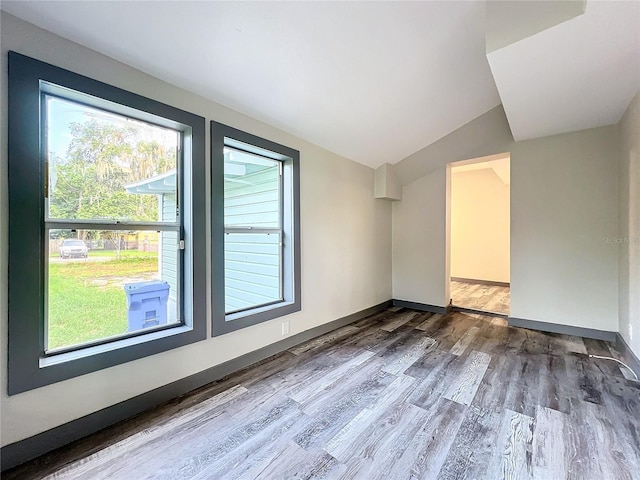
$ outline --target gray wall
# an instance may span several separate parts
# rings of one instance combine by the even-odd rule
[[[444,281],[447,268],[447,260],[446,256],[447,244],[445,224],[446,220],[446,185],[445,166],[418,179],[403,188],[402,200],[393,202],[393,298],[432,305],[445,306],[448,302],[448,291],[449,283]]]
[[[636,355],[640,358],[640,90],[632,100],[620,123],[621,137],[620,190],[620,231],[616,246],[619,250],[619,273],[620,295],[619,303],[620,315],[619,331]]]
[[[1,30],[0,98],[2,102],[0,158],[0,350],[6,353],[7,339],[7,171],[7,50],[13,50],[206,117],[207,121],[216,120],[298,150],[301,154],[301,225],[302,311],[286,316],[293,335],[391,299],[391,211],[388,201],[374,199],[374,170],[336,155],[275,128],[145,74],[128,66],[24,22],[3,12]],[[166,352],[9,397],[6,393],[7,369],[6,355],[0,355],[1,442],[3,446],[36,434],[271,344],[281,339],[281,318]],[[209,263],[209,257],[195,260]],[[210,317],[206,322],[210,330]]]
[[[398,163],[395,170],[404,186],[402,200],[393,204],[393,283],[394,298],[442,306],[448,303],[448,271],[447,206],[445,201],[447,189],[446,165],[451,162],[507,152],[511,153],[511,317],[610,331],[618,330],[618,250],[603,241],[603,237],[616,237],[618,230],[618,132],[615,126],[560,135],[516,143],[512,139],[503,110],[497,107],[447,136]]]

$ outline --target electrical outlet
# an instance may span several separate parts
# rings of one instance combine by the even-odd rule
[[[290,325],[289,324],[289,320],[285,320],[283,321],[282,322],[282,336],[286,336],[289,335],[289,329]]]

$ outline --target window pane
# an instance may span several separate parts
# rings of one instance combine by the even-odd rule
[[[134,221],[176,221],[176,167],[179,136],[177,131],[153,125],[121,115],[90,107],[71,101],[52,96],[46,96],[46,148],[49,166],[49,190],[47,215],[51,219],[78,219]]]
[[[179,318],[178,312],[179,258],[176,232],[126,231],[50,230],[48,246],[47,309],[47,350],[76,345],[177,322]]]
[[[225,312],[229,313],[282,300],[281,285],[281,258],[280,235],[276,233],[271,234],[257,233],[227,233],[225,237]]]
[[[224,218],[225,226],[250,226],[258,228],[280,228],[280,162],[225,147],[224,164]]]

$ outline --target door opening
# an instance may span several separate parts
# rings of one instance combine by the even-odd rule
[[[448,164],[447,172],[447,198],[448,264],[447,280],[451,305],[458,310],[494,314],[507,317],[510,310],[510,157],[508,153]]]

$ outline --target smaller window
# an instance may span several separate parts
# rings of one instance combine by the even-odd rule
[[[223,225],[220,237],[216,237],[217,229],[213,228],[212,251],[213,293],[213,334],[218,335],[300,310],[299,185],[299,152],[258,137],[212,122],[212,191],[222,193],[212,196],[212,225]]]
[[[249,310],[283,301],[282,268],[283,253],[282,206],[282,162],[230,148],[225,148],[224,161],[224,211],[225,233],[225,313],[230,314]]]

